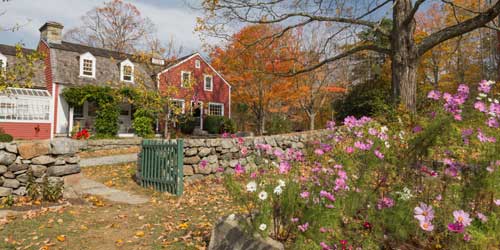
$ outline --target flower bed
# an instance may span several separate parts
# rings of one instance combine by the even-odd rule
[[[235,176],[226,176],[225,181],[227,189],[236,201],[244,207],[250,222],[248,226],[254,231],[282,242],[294,249],[401,249],[498,249],[500,236],[500,222],[498,213],[500,209],[500,150],[498,122],[500,115],[500,105],[494,83],[482,81],[477,89],[470,90],[466,85],[460,85],[455,94],[432,91],[428,94],[430,111],[424,116],[419,117],[402,113],[401,118],[390,124],[381,124],[374,119],[366,117],[359,118],[347,117],[341,127],[332,122],[327,125],[332,134],[323,140],[314,142],[304,152],[296,149],[276,150],[266,144],[259,145],[255,157],[260,157],[264,163],[254,170],[239,164]],[[239,154],[247,154],[242,149]]]

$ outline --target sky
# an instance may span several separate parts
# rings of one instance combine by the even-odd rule
[[[55,21],[64,24],[64,31],[79,26],[81,16],[94,7],[101,5],[106,0],[12,0],[8,2],[0,2],[0,14],[5,13],[0,16],[0,26],[5,27],[9,27],[17,23],[22,25],[20,29],[14,32],[8,31],[0,31],[0,44],[4,44],[13,45],[20,42],[29,48],[35,48],[39,39],[39,33],[38,29],[47,21]],[[177,45],[182,45],[184,53],[188,53],[201,50],[201,42],[197,34],[193,33],[196,22],[196,17],[200,15],[196,10],[191,9],[185,0],[124,0],[135,4],[143,15],[149,18],[157,27],[160,40],[167,42],[172,37]],[[195,3],[199,0],[189,0],[191,4]]]

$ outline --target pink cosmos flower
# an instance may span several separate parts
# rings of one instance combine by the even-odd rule
[[[326,228],[322,227],[318,230],[322,233],[326,233],[328,230]]]
[[[199,163],[199,167],[202,169],[205,169],[207,165],[208,161],[207,163],[207,160],[203,160]]]
[[[456,210],[458,211],[454,211],[453,214],[455,221],[455,222],[460,223],[465,227],[469,226],[471,224],[472,220],[469,215],[469,214],[465,212],[462,210]]]
[[[434,227],[434,225],[429,221],[419,221],[419,224],[421,228],[425,231],[429,231],[427,232],[433,231]]]
[[[483,113],[487,111],[487,109],[485,103],[481,101],[476,101],[474,104],[474,108],[481,112],[483,112]]]
[[[369,128],[368,132],[370,135],[377,136],[378,134],[378,133],[377,129],[373,128]]]
[[[231,135],[229,133],[225,132],[222,134],[222,138],[227,138]]]
[[[466,233],[467,234],[464,234],[463,240],[467,242],[471,240],[471,236],[470,235]]]
[[[435,90],[432,90],[428,93],[427,98],[435,100],[439,100],[441,97],[441,93],[439,91]]]
[[[347,152],[345,153],[352,154],[354,152],[354,148],[349,146],[347,147],[346,147],[345,151]]]
[[[335,198],[334,195],[326,191],[322,190],[320,192],[320,197],[323,197],[333,202],[334,200],[335,202]]]
[[[253,172],[250,174],[250,178],[253,179],[257,178],[258,173],[257,172]]]
[[[449,230],[456,233],[460,233],[464,232],[465,226],[464,228],[463,224],[455,222],[456,223],[449,223],[448,226],[448,230]]]
[[[374,150],[374,153],[376,157],[380,159],[384,159],[384,155],[378,150]]]
[[[418,133],[422,131],[422,127],[418,125],[416,125],[412,130],[413,133]]]
[[[237,140],[239,145],[242,145],[244,143],[244,139],[242,137],[238,137]]]
[[[326,126],[328,130],[333,130],[335,129],[335,125],[336,125],[335,121],[327,121],[327,125]]]
[[[441,201],[442,199],[442,195],[440,194],[438,195],[437,195],[435,199],[438,201]]]
[[[491,137],[487,136],[479,129],[478,130],[477,138],[478,138],[480,142],[485,142],[494,143],[496,142],[496,138],[495,137]]]
[[[385,208],[390,208],[394,206],[394,200],[389,197],[384,197],[378,200],[377,207],[380,211],[381,210]]]
[[[242,147],[240,151],[242,156],[246,156],[248,152],[248,148],[246,147]]]
[[[235,173],[238,174],[243,174],[245,173],[245,169],[239,162],[235,167]]]
[[[495,199],[494,202],[496,206],[500,206],[500,199]]]
[[[323,250],[333,250],[333,248],[328,245],[324,242],[320,242],[320,246],[322,249]]]
[[[222,167],[218,167],[216,171],[221,173],[224,172],[224,168]]]
[[[347,189],[347,185],[346,184],[345,179],[341,178],[336,178],[335,180],[335,184],[334,191],[342,190],[343,189]]]
[[[291,166],[289,162],[287,161],[281,161],[279,165],[279,173],[281,174],[285,174],[289,172],[291,168]]]
[[[414,212],[414,218],[415,218],[421,222],[422,221],[431,221],[434,217],[434,212],[432,208],[432,206],[430,206],[424,203],[420,202],[418,207],[415,207]]]
[[[488,82],[489,81],[483,80],[479,83],[478,90],[481,92],[485,93],[489,93],[489,92],[491,88]]]
[[[298,225],[298,230],[302,232],[303,232],[307,231],[309,225],[308,222],[305,223],[301,225]]]
[[[298,222],[299,220],[300,219],[293,217],[295,218],[291,218],[291,222],[294,223]]]
[[[284,153],[281,149],[278,149],[274,150],[273,154],[278,158],[281,159],[284,157]]]
[[[483,213],[478,212],[477,215],[477,216],[483,223],[488,221],[487,215],[486,217]]]
[[[300,194],[301,198],[306,199],[309,197],[310,193],[307,191],[302,192]]]
[[[487,120],[486,124],[490,127],[493,128],[497,128],[499,127],[499,123],[496,117],[491,117]]]
[[[498,103],[493,103],[495,102],[491,103],[489,108],[489,112],[497,116],[497,117],[500,116],[500,104]]]
[[[321,149],[315,149],[314,152],[316,155],[320,156],[324,154],[324,151]]]

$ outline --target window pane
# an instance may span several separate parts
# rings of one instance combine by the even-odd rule
[[[210,105],[209,103],[209,115],[222,116],[223,114],[223,104],[215,104],[211,103]]]
[[[208,76],[206,76],[205,79],[205,89],[211,90],[212,88],[212,77]]]
[[[84,59],[83,62],[83,75],[92,76],[93,74],[93,62],[92,60]]]
[[[132,78],[133,70],[131,66],[123,66],[123,80],[128,81],[132,81]]]

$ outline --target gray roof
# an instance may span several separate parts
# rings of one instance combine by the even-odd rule
[[[100,85],[110,84],[116,86],[120,84],[120,63],[125,60],[128,59],[134,63],[135,77],[137,83],[139,78],[143,79],[145,85],[149,87],[156,87],[156,80],[155,73],[159,72],[164,66],[159,66],[144,62],[145,60],[140,61],[138,57],[133,55],[105,49],[98,48],[62,41],[61,44],[50,43],[48,44],[51,49],[51,62],[54,82],[67,85],[83,85],[87,84]],[[79,56],[87,52],[91,53],[96,59],[96,73],[95,78],[79,77],[80,69]]]
[[[33,85],[28,87],[39,88],[44,88],[46,87],[44,70],[45,68],[44,62],[41,60],[37,62],[35,62],[34,68],[34,75],[31,80]],[[7,68],[12,67],[19,63],[16,54],[16,46],[7,45],[3,44],[0,44],[0,53],[4,55],[7,59]],[[21,48],[24,54],[30,54],[35,52],[35,50],[25,48]],[[26,84],[22,82],[17,83],[22,86],[26,86]]]

